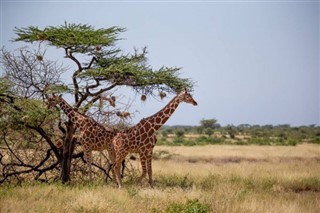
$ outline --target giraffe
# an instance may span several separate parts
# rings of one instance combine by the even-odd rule
[[[197,102],[192,98],[191,94],[184,90],[178,94],[162,109],[158,112],[151,116],[143,119],[136,125],[126,130],[118,132],[116,136],[113,139],[113,143],[115,151],[116,157],[115,161],[113,165],[113,172],[116,176],[116,180],[120,189],[123,187],[120,175],[120,171],[121,161],[130,153],[138,153],[140,157],[142,169],[142,174],[138,180],[139,182],[146,176],[147,171],[149,179],[148,182],[152,188],[153,183],[152,176],[152,157],[153,149],[155,145],[156,141],[155,133],[170,117],[174,112],[180,103],[184,102],[192,104],[196,106]]]
[[[60,107],[80,132],[79,141],[82,146],[84,154],[84,158],[89,168],[89,179],[92,183],[92,170],[91,166],[92,162],[92,151],[101,151],[107,149],[111,164],[115,161],[115,155],[114,148],[112,142],[112,138],[116,135],[118,131],[112,128],[107,128],[101,125],[89,117],[76,111],[61,97],[54,95],[48,99],[48,107],[50,108],[54,106],[59,105]]]

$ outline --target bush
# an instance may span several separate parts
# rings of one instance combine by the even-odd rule
[[[184,136],[185,132],[183,129],[178,129],[178,131],[177,129],[175,133],[176,137],[181,138]]]
[[[248,142],[248,144],[252,144],[263,145],[272,145],[272,143],[270,139],[266,138],[251,138]]]
[[[204,133],[209,136],[210,136],[214,133],[213,129],[209,128],[205,128],[207,129],[204,129]]]
[[[190,179],[187,175],[183,176],[173,175],[163,175],[159,177],[159,182],[165,186],[166,187],[179,187],[183,189],[191,188],[193,186],[194,182],[194,181]]]
[[[320,192],[320,179],[317,177],[305,177],[307,178],[303,178],[296,180],[294,180],[290,182],[283,183],[283,186],[284,190],[289,191],[300,192],[307,191],[316,192]]]
[[[207,177],[201,178],[199,182],[198,183],[198,184],[202,190],[209,191],[215,190],[213,189],[218,186],[219,186],[219,182],[221,181],[221,176],[219,175],[209,174]]]
[[[186,203],[172,203],[166,208],[165,212],[168,213],[206,213],[209,211],[209,207],[207,204],[201,203],[198,199],[194,199],[192,200],[187,200]]]
[[[311,139],[311,143],[318,144],[320,144],[320,138],[318,136],[316,139],[315,137],[312,141]]]
[[[184,138],[180,137],[175,137],[173,141],[173,144],[180,145],[184,144],[185,142]]]
[[[293,139],[291,139],[287,141],[286,145],[295,146],[299,143],[295,140]]]
[[[224,139],[222,138],[215,138],[203,136],[200,137],[196,139],[197,143],[206,144],[220,144],[224,143]]]

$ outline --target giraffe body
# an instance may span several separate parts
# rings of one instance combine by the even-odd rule
[[[117,134],[118,131],[114,129],[104,127],[95,121],[91,118],[76,111],[62,98],[58,96],[53,95],[53,97],[49,98],[49,107],[59,105],[60,107],[68,117],[73,124],[79,129],[80,135],[78,139],[83,148],[84,156],[89,168],[89,178],[92,182],[92,173],[91,169],[92,157],[92,151],[101,151],[107,149],[108,153],[111,163],[113,163],[115,159],[115,155],[114,148],[112,142],[113,137]]]
[[[123,187],[120,175],[120,171],[121,161],[130,153],[138,153],[140,157],[142,169],[142,174],[138,181],[141,181],[146,175],[148,172],[149,179],[149,183],[152,187],[153,182],[152,177],[152,155],[156,140],[155,132],[167,121],[174,112],[180,103],[183,102],[190,103],[194,105],[198,105],[197,104],[189,93],[185,90],[181,92],[176,96],[161,110],[155,114],[147,118],[142,119],[138,124],[126,130],[120,132],[113,138],[113,142],[115,153],[116,158],[113,167],[114,172],[119,188]]]

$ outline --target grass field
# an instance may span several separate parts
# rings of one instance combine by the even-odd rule
[[[118,190],[114,184],[98,182],[91,184],[74,182],[67,186],[57,183],[47,184],[35,183],[18,186],[6,185],[0,186],[0,212],[114,212],[261,212],[287,212],[294,213],[319,212],[320,208],[320,145],[303,144],[295,146],[239,146],[219,145],[197,146],[188,147],[182,146],[171,147],[163,146],[156,146],[153,163],[155,184],[154,188],[149,188],[146,180],[141,186],[127,177],[124,181],[126,189]],[[138,161],[131,161],[133,167],[139,167]]]

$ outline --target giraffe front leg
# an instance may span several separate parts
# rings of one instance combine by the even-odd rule
[[[140,154],[140,157],[142,169],[142,173],[140,177],[139,177],[137,181],[139,182],[137,183],[141,183],[143,179],[146,175],[147,171],[146,161],[146,157],[144,155]]]

